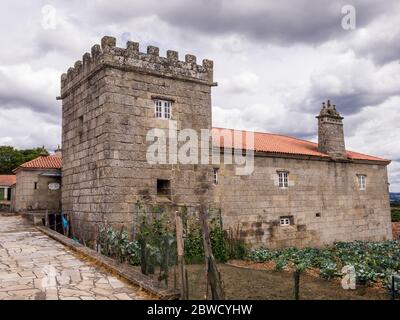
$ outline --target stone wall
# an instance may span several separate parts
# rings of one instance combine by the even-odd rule
[[[249,243],[255,246],[282,247],[295,246],[320,246],[337,241],[368,240],[380,241],[392,238],[386,165],[382,165],[275,157],[256,156],[254,173],[249,176],[235,176],[232,165],[220,166],[220,183],[215,187],[215,201],[221,205],[225,228],[240,228],[242,237]],[[279,189],[277,170],[289,170],[289,189]],[[358,190],[357,174],[367,174],[367,187],[365,191]],[[280,217],[289,217],[292,223],[290,226],[280,226]]]
[[[49,190],[48,185],[55,182],[60,183],[60,176],[47,176],[41,174],[59,174],[59,170],[28,170],[24,169],[17,172],[16,177],[17,181],[16,186],[13,192],[13,196],[16,200],[13,200],[13,210],[18,212],[35,211],[45,211],[46,209],[50,212],[60,212],[61,196],[61,189],[55,190]],[[37,189],[34,188],[35,182],[37,183]]]
[[[62,76],[62,86],[61,90],[63,122],[62,134],[63,160],[63,188],[62,193],[63,211],[72,214],[73,226],[77,235],[92,239],[100,222],[106,222],[117,227],[123,226],[128,229],[132,226],[137,201],[170,205],[183,203],[191,205],[211,199],[212,168],[207,165],[188,164],[186,165],[176,164],[150,165],[146,159],[146,152],[150,144],[146,139],[149,130],[156,128],[163,130],[168,135],[169,126],[176,121],[177,130],[188,128],[195,129],[200,134],[200,129],[211,129],[211,107],[212,61],[204,60],[202,65],[197,65],[194,55],[186,55],[185,61],[179,61],[177,52],[168,50],[166,58],[158,56],[158,48],[149,45],[146,53],[139,53],[137,43],[127,42],[127,48],[116,48],[114,38],[103,37],[102,46],[96,45],[92,47],[92,54],[84,54],[82,62],[75,63],[75,67]],[[172,120],[156,119],[154,114],[154,98],[172,101]],[[170,198],[157,196],[157,179],[170,180],[171,186]]]

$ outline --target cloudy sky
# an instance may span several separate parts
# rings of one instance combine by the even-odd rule
[[[286,134],[316,141],[316,116],[323,100],[331,99],[345,118],[346,148],[394,160],[389,167],[391,190],[400,192],[400,75],[400,1],[396,0],[289,0],[270,1],[180,0],[158,1],[121,0],[31,1],[14,0],[1,2],[0,18],[2,22],[0,60],[0,143],[22,148],[44,145],[53,150],[60,142],[60,103],[54,99],[59,93],[59,76],[105,35],[115,36],[119,46],[124,46],[127,40],[139,41],[143,52],[149,44],[159,46],[161,56],[169,49],[179,51],[182,59],[186,53],[195,54],[199,60],[205,58],[214,60],[215,80],[220,85],[213,89],[213,125]],[[356,10],[356,28],[351,30],[342,28],[342,7],[351,4]]]

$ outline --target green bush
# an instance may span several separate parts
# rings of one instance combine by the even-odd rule
[[[400,222],[400,210],[394,209],[392,209],[391,214],[391,221],[394,222]]]
[[[204,253],[202,232],[201,227],[197,225],[192,227],[187,231],[184,245],[185,257],[185,261],[190,264],[193,263],[202,263],[204,260]],[[213,255],[217,262],[224,263],[228,261],[232,257],[229,250],[230,244],[227,239],[226,234],[222,228],[217,220],[212,220],[210,224],[210,238]],[[238,247],[241,245],[236,244],[232,250],[236,253],[242,250]]]
[[[186,264],[187,263],[191,264],[196,263],[200,263],[204,261],[203,239],[202,236],[201,232],[199,228],[195,228],[186,233],[186,237],[184,243],[184,250]]]
[[[227,250],[227,245],[225,233],[223,229],[218,225],[214,224],[210,232],[210,236],[212,251],[215,259],[219,262],[223,263],[227,262],[229,258]]]
[[[227,238],[226,243],[227,248],[227,252],[229,259],[236,259],[241,260],[245,259],[247,255],[248,249],[244,241],[245,240],[233,238]]]

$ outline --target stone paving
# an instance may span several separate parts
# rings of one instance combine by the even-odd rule
[[[5,216],[0,214],[0,300],[114,300],[126,300],[149,299],[152,298],[138,287],[128,284],[105,272],[92,264],[81,259],[64,246],[37,230],[20,216]]]

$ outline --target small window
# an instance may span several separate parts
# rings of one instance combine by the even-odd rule
[[[358,179],[359,189],[362,190],[366,190],[366,175],[358,175]]]
[[[171,119],[172,103],[171,101],[163,100],[154,100],[155,110],[155,116],[156,118],[167,119]]]
[[[34,182],[34,188],[35,190],[38,189],[38,182]]]
[[[170,196],[171,192],[171,187],[170,180],[167,180],[157,179],[157,195],[162,196]]]
[[[289,184],[288,183],[288,176],[289,172],[285,171],[280,171],[279,173],[278,171],[279,181],[279,188],[288,188]]]
[[[288,218],[281,218],[280,221],[280,225],[283,226],[289,226],[290,224],[290,219]]]
[[[218,185],[219,181],[219,168],[213,168],[213,181],[214,185]]]

